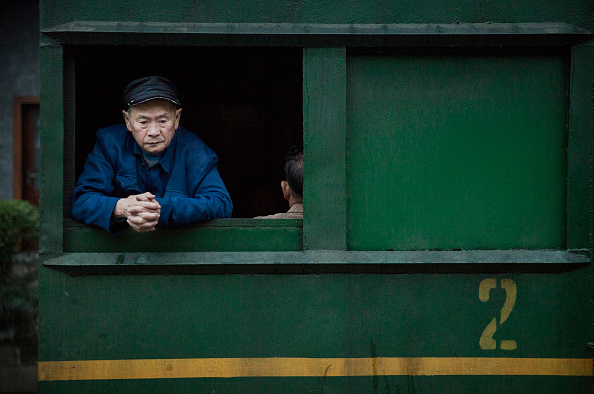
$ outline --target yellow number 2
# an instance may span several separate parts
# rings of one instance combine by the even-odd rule
[[[515,282],[510,279],[501,279],[501,288],[505,290],[506,294],[506,298],[500,313],[499,325],[503,324],[508,319],[515,304],[517,292],[517,288]],[[492,338],[497,328],[497,319],[495,316],[491,321],[482,334],[479,341],[480,348],[484,350],[493,350],[497,348],[496,340]],[[479,299],[483,302],[487,302],[489,299],[490,290],[497,288],[497,281],[493,277],[482,281],[479,287]],[[505,350],[513,350],[517,348],[517,343],[513,340],[500,340],[500,349]]]

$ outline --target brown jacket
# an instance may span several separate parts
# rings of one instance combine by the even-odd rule
[[[254,218],[258,219],[303,219],[303,204],[299,203],[295,203],[286,213],[279,213],[271,215],[265,216],[260,216]]]

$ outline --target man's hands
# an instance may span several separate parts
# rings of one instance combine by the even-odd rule
[[[138,195],[132,195],[126,198],[123,198],[118,201],[114,209],[114,216],[117,218],[127,218],[127,222],[133,230],[140,232],[145,232],[154,230],[159,220],[161,206],[156,200],[154,195],[150,192],[146,192]]]

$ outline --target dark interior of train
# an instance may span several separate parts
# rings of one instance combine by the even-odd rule
[[[74,174],[77,179],[83,168],[86,157],[95,143],[95,133],[99,128],[122,122],[122,92],[127,83],[137,78],[150,75],[160,75],[173,79],[179,90],[183,110],[181,125],[199,135],[219,156],[218,170],[230,193],[234,204],[233,217],[251,217],[285,211],[289,208],[282,196],[280,184],[284,177],[284,162],[286,153],[293,144],[302,144],[302,48],[211,47],[111,46],[76,46],[68,50],[67,55],[73,61],[75,118],[74,135],[75,144],[74,159]]]

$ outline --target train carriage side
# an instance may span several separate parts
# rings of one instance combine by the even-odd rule
[[[592,154],[594,103],[593,11],[586,0],[484,3],[423,1],[271,2],[196,2],[184,0],[89,3],[41,1],[41,127],[42,137],[39,392],[229,392],[410,393],[593,392]],[[181,125],[198,133],[219,155],[219,170],[234,200],[234,217],[140,234],[131,231],[115,236],[70,219],[70,197],[98,128],[121,121],[121,90],[128,81],[144,75],[166,75],[178,83],[184,109]],[[286,207],[279,189],[284,153],[292,143],[304,144],[304,219],[270,220],[252,218]]]

